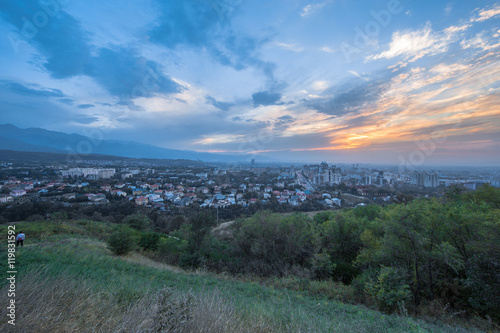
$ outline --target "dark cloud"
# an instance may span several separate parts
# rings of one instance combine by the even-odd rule
[[[8,91],[16,94],[28,96],[33,97],[63,97],[66,95],[62,91],[58,89],[54,89],[44,88],[40,86],[35,84],[25,85],[15,82],[9,81],[0,81],[0,87]]]
[[[264,106],[271,105],[282,104],[284,103],[280,102],[282,95],[279,93],[266,91],[263,91],[252,94],[253,104],[254,102],[254,107],[257,107],[262,105]]]
[[[89,124],[99,120],[99,118],[95,116],[81,115],[77,115],[75,119],[74,118],[75,122],[82,124]]]
[[[81,74],[90,57],[90,49],[87,43],[87,36],[83,31],[79,22],[63,10],[57,2],[53,1],[51,6],[44,6],[42,1],[21,1],[3,2],[0,6],[2,18],[6,21],[14,25],[18,30],[20,38],[27,40],[35,46],[46,58],[44,66],[53,78],[66,78]]]
[[[95,105],[91,104],[81,104],[77,106],[80,109],[86,109],[95,107]]]
[[[92,58],[86,68],[85,73],[92,77],[112,94],[124,98],[149,97],[156,93],[176,93],[181,91],[182,87],[167,76],[163,74],[160,66],[156,63],[138,55],[132,50],[119,47],[115,49],[105,48],[101,48],[97,56]]]
[[[283,115],[285,116],[278,117],[275,123],[274,122],[274,127],[282,130],[288,126],[286,125],[288,125],[294,122],[294,120],[296,119],[289,115]]]
[[[60,98],[62,99],[58,99],[58,101],[68,105],[73,105],[74,101],[73,99],[67,98]]]
[[[390,80],[399,73],[391,72],[384,72],[374,75],[368,82],[358,78],[350,80],[345,83],[328,90],[324,93],[335,97],[316,101],[312,101],[306,102],[306,105],[322,113],[339,116],[360,111],[363,107],[377,101],[384,92],[389,88]]]
[[[276,89],[285,85],[274,77],[274,72],[276,67],[274,63],[262,60],[259,54],[261,47],[268,42],[268,38],[256,38],[242,32],[235,34],[231,26],[232,12],[238,9],[241,0],[186,0],[182,1],[157,1],[160,14],[158,24],[150,30],[150,40],[167,47],[173,49],[181,45],[206,49],[219,64],[231,67],[237,70],[241,70],[252,67],[260,71],[266,76],[268,89]]]
[[[372,125],[376,125],[382,122],[386,122],[388,118],[386,113],[375,113],[377,114],[365,115],[360,115],[351,119],[346,120],[343,124],[346,126],[341,129],[338,130],[344,130],[347,128],[357,128]]]
[[[150,31],[150,37],[152,41],[162,44],[170,48],[174,48],[181,44],[187,44],[197,46],[204,46],[210,38],[210,32],[214,30],[219,25],[220,21],[225,19],[225,15],[220,15],[215,5],[217,1],[191,0],[186,0],[182,1],[158,1],[157,4],[161,15],[159,24]]]
[[[70,112],[58,103],[52,103],[50,99],[38,98],[25,98],[20,101],[18,96],[14,96],[10,94],[1,94],[0,90],[0,99],[2,102],[2,108],[7,111],[2,113],[2,121],[5,123],[9,123],[23,127],[34,127],[49,128],[73,121],[74,114]]]
[[[86,34],[77,20],[63,10],[55,0],[50,7],[45,7],[36,1],[16,1],[14,2],[1,2],[2,17],[17,28],[20,37],[34,45],[47,60],[43,65],[53,78],[62,79],[80,75],[87,75],[94,79],[112,94],[122,98],[147,97],[155,93],[172,93],[181,91],[181,87],[167,76],[163,74],[159,65],[142,57],[134,50],[122,47],[97,49],[97,56],[91,55],[91,47]],[[29,20],[34,18],[46,17],[46,21],[43,26],[37,27]],[[48,14],[43,8],[49,8]]]
[[[232,117],[231,120],[234,121],[243,121],[243,118],[239,116],[234,116],[236,117]]]
[[[295,119],[291,116],[289,115],[285,115],[277,118],[281,121],[287,122],[292,121]]]
[[[217,108],[222,111],[227,111],[234,105],[233,103],[217,101],[216,99],[210,96],[206,96],[206,102],[211,105],[215,106]]]

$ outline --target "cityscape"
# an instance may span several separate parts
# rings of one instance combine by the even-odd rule
[[[500,0],[346,0],[130,0],[118,1],[17,0],[0,2],[0,232],[0,332],[47,332],[302,333],[428,332],[437,333],[500,332]]]
[[[132,201],[139,206],[154,207],[164,210],[173,205],[183,207],[194,205],[211,208],[226,208],[232,205],[247,206],[258,203],[264,207],[276,202],[282,205],[299,206],[306,202],[314,202],[317,209],[328,209],[376,203],[380,204],[397,202],[397,195],[404,193],[419,196],[442,196],[447,187],[460,185],[469,190],[474,190],[484,185],[500,188],[500,171],[494,167],[473,171],[463,168],[453,168],[421,171],[400,170],[396,167],[379,167],[357,164],[337,166],[325,162],[300,166],[272,166],[260,167],[253,158],[248,165],[232,166],[219,165],[168,167],[151,164],[147,166],[125,166],[131,162],[122,162],[118,168],[116,161],[100,161],[92,167],[92,161],[84,161],[85,167],[67,167],[59,165],[31,166],[18,163],[1,163],[0,168],[0,203],[30,200],[77,202],[81,204],[100,204],[124,200]],[[31,178],[32,173],[40,176]]]

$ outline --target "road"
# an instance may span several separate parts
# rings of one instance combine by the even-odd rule
[[[307,191],[313,192],[315,188],[311,185],[309,181],[305,178],[301,171],[297,171],[296,173],[298,178],[299,183],[305,187]]]

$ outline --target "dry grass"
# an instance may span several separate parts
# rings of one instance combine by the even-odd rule
[[[9,325],[5,320],[0,325],[0,332],[42,333],[47,332],[176,332],[180,333],[195,332],[274,332],[275,330],[268,327],[263,318],[251,318],[231,307],[222,293],[217,290],[196,295],[176,293],[173,288],[165,288],[156,293],[148,293],[144,295],[128,294],[124,292],[97,292],[94,287],[77,278],[61,277],[49,280],[43,277],[44,272],[30,272],[17,283],[16,306],[16,326]],[[1,317],[6,318],[6,306],[2,306]],[[5,286],[0,292],[4,295],[8,292]]]
[[[178,273],[182,272],[186,272],[186,271],[178,267],[155,261],[147,257],[136,252],[133,252],[119,258],[127,262],[144,266],[161,270],[166,270]]]

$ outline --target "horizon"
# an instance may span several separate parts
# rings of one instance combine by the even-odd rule
[[[325,160],[283,160],[259,159],[259,156],[253,156],[255,163],[255,167],[259,169],[259,165],[270,166],[286,165],[287,166],[296,164],[301,165],[308,165],[319,164],[325,162],[332,165],[345,166],[352,166],[357,164],[363,167],[386,168],[394,168],[405,169],[404,165],[398,164],[393,164],[370,162],[359,162],[355,161],[349,162],[344,162]],[[465,169],[473,167],[478,171],[480,169],[498,168],[500,165],[496,164],[483,164],[479,165],[471,164],[425,164],[427,165],[413,166],[407,166],[406,169],[409,172],[418,171],[441,171],[439,169]],[[170,159],[168,157],[164,158],[151,157],[147,158],[131,157],[98,153],[91,153],[89,154],[81,153],[80,156],[83,160],[86,157],[94,155],[115,157],[119,158],[136,159],[166,160]],[[252,157],[251,155],[248,159],[243,159],[223,161],[224,160],[216,161],[217,160],[207,162],[210,163],[231,165],[232,164],[245,165],[251,163]],[[23,128],[25,129],[35,129],[48,130],[40,127]],[[69,135],[82,135],[77,133],[73,133],[57,132]],[[236,158],[242,156],[235,154],[234,155],[228,154],[226,156],[233,156]],[[0,124],[0,126],[10,125],[16,126],[12,124]],[[18,151],[22,153],[31,153],[26,151]],[[62,153],[52,152],[51,154],[64,154]],[[182,158],[183,159],[196,161],[198,160]],[[220,155],[217,153],[211,153],[215,155]],[[173,160],[180,160],[177,158],[173,158]],[[39,154],[44,152],[35,152]],[[7,149],[0,149],[0,151],[5,150]],[[206,163],[207,161],[199,160]]]
[[[186,1],[178,3],[128,1],[119,5],[94,1],[83,3],[51,0],[47,2],[27,1],[0,4],[0,45],[4,51],[1,55],[0,100],[4,106],[0,122],[23,128],[37,128],[110,140],[132,141],[164,148],[240,156],[284,163],[315,163],[321,161],[337,164],[407,165],[415,169],[500,166],[500,19],[500,1],[460,2],[361,1],[348,3],[335,0],[250,2],[239,0]]]

